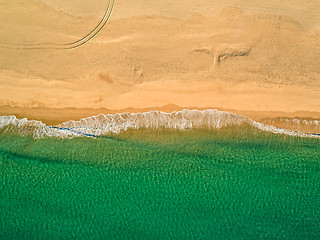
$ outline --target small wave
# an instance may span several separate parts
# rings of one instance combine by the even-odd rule
[[[315,134],[311,134],[279,128],[254,121],[246,117],[223,111],[219,111],[215,109],[208,109],[203,111],[197,110],[191,110],[185,109],[185,110],[168,113],[157,111],[153,111],[141,113],[130,113],[104,114],[81,119],[80,121],[68,121],[56,126],[49,126],[39,121],[23,119],[18,119],[14,116],[0,116],[0,129],[6,132],[14,132],[23,135],[31,135],[36,139],[47,137],[70,138],[85,136],[86,137],[98,137],[103,136],[109,133],[119,133],[131,129],[149,128],[156,129],[162,128],[183,130],[188,129],[205,127],[211,129],[217,129],[228,126],[246,124],[264,131],[279,134],[284,134],[294,136],[320,138],[320,135]]]
[[[28,120],[25,118],[21,119],[17,119],[16,116],[1,116],[0,119],[0,129],[4,131],[4,132],[8,132],[17,133],[24,136],[27,135],[32,135],[34,139],[37,139],[47,137],[70,138],[76,137],[81,135],[69,130],[56,128],[49,126],[46,125],[40,121],[32,120]]]
[[[315,132],[320,133],[320,120],[314,119],[310,119],[292,118],[277,118],[273,119],[266,119],[262,122],[268,125],[271,125],[286,129],[299,129],[299,131],[313,133],[311,132]]]

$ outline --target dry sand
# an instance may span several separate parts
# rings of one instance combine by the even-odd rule
[[[178,110],[183,107],[230,109],[257,120],[269,117],[305,117],[320,118],[320,30],[320,3],[316,1],[293,0],[288,3],[274,0],[266,2],[261,0],[245,1],[204,1],[178,0],[173,2],[166,0],[157,1],[135,0],[131,1],[117,0],[112,16],[105,29],[94,39],[82,47],[72,50],[24,50],[17,44],[60,43],[68,43],[79,39],[91,30],[100,21],[107,1],[89,1],[23,0],[0,0],[0,115],[15,114],[19,116],[43,120],[52,123],[72,119],[76,119],[101,112],[108,113],[121,111],[164,110]]]

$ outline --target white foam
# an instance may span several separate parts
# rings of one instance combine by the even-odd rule
[[[306,119],[292,118],[281,118],[277,119],[271,119],[266,121],[266,123],[271,124],[275,123],[278,121],[279,121],[284,124],[296,126],[304,126],[312,128],[316,130],[320,130],[320,120],[310,120]]]
[[[70,138],[72,138],[77,136],[81,136],[81,134],[78,134],[73,132],[69,130],[65,130],[51,127],[46,125],[40,121],[30,120],[25,119],[27,118],[19,119],[18,119],[14,116],[0,116],[0,129],[4,130],[6,132],[10,132],[17,133],[23,135],[32,135],[34,139],[37,139],[47,137]]]
[[[153,111],[141,113],[102,114],[95,116],[84,118],[79,121],[68,121],[56,126],[49,126],[39,121],[23,119],[18,119],[14,116],[0,116],[0,129],[9,132],[15,132],[24,135],[32,134],[35,139],[47,137],[70,138],[82,136],[96,137],[105,135],[109,133],[119,133],[131,129],[150,128],[154,129],[163,128],[184,130],[186,129],[206,127],[207,128],[216,129],[227,126],[236,125],[238,126],[245,123],[261,130],[278,134],[284,134],[294,136],[320,138],[319,135],[305,133],[283,129],[253,121],[241,115],[210,109],[202,111],[198,110],[191,110],[185,109],[185,110],[168,113],[157,111]]]

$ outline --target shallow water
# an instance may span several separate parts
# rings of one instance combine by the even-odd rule
[[[0,134],[0,200],[0,239],[177,239],[318,239],[320,235],[320,193],[319,189],[320,177],[320,139],[311,139],[271,134],[249,127],[237,127],[233,126],[216,130],[154,130],[148,129],[130,130],[117,135],[111,135],[101,138],[82,138],[68,139],[46,138],[35,141],[32,137],[5,133]]]

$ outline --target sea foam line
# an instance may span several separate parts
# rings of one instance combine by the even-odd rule
[[[267,132],[271,132],[277,134],[284,134],[292,136],[305,137],[320,138],[320,134],[312,134],[296,131],[278,128],[273,126],[260,123],[243,116],[223,111],[219,111],[215,109],[199,110],[193,110],[183,109],[185,110],[168,113],[157,111],[152,111],[140,113],[129,113],[105,114],[84,118],[78,121],[67,121],[56,126],[50,126],[45,124],[40,121],[23,119],[18,119],[14,116],[0,116],[0,129],[6,132],[14,132],[23,135],[31,135],[36,139],[47,137],[67,138],[82,137],[102,137],[109,133],[119,133],[131,129],[149,128],[156,129],[163,128],[183,130],[188,129],[205,127],[211,129],[218,129],[226,126],[246,124]]]

